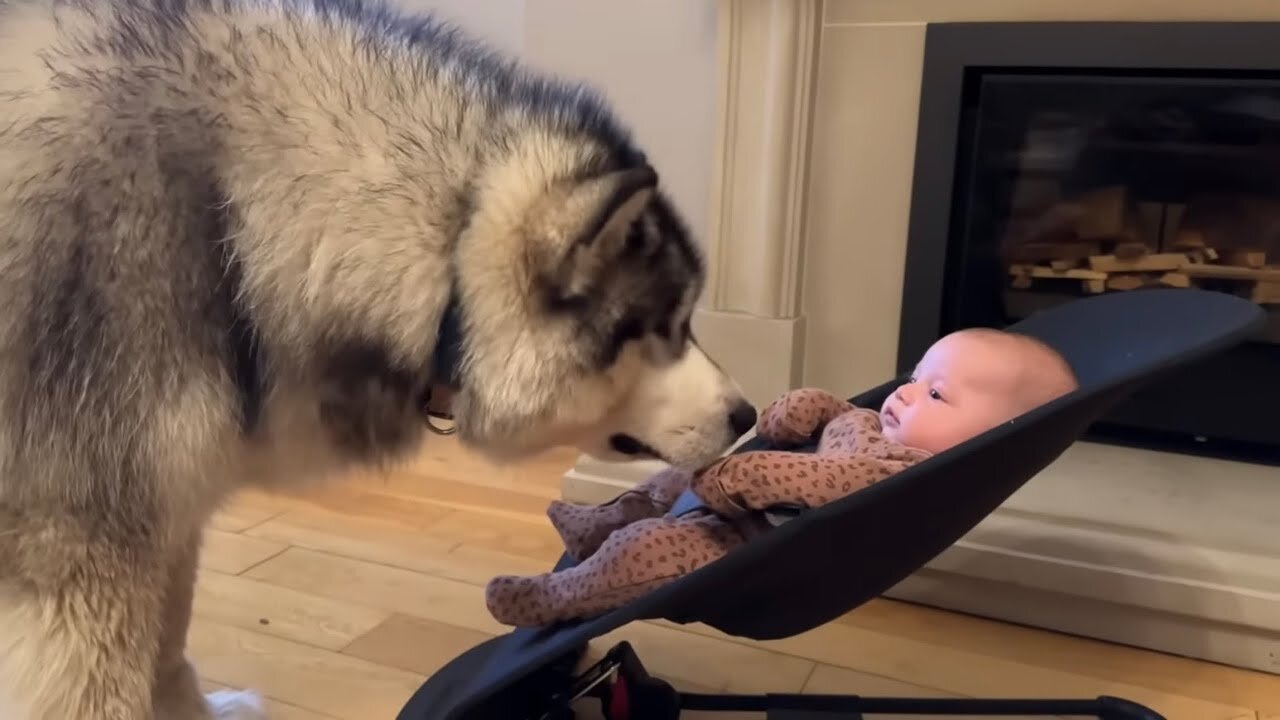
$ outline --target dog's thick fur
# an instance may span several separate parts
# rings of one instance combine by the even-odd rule
[[[346,0],[0,0],[0,716],[8,720],[113,720],[259,717],[256,695],[225,693],[203,700],[183,651],[201,529],[218,504],[240,487],[330,476],[347,466],[392,462],[418,445],[441,319],[455,306],[460,329],[455,414],[460,439],[496,459],[518,458],[554,445],[573,445],[606,458],[646,453],[689,468],[714,460],[755,420],[737,388],[692,341],[689,320],[704,279],[701,260],[650,166],[600,100],[579,88],[531,75],[431,19]]]

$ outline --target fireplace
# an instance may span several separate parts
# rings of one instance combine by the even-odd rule
[[[936,337],[963,326],[1003,326],[1056,303],[1096,294],[1165,287],[1196,287],[1248,297],[1273,313],[1273,322],[1245,345],[1164,378],[1111,412],[1090,430],[1089,440],[1269,463],[1280,456],[1280,244],[1280,49],[1280,23],[1104,23],[963,23],[930,25],[927,34],[898,359],[899,370],[906,370]]]

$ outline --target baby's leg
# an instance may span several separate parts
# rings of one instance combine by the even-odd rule
[[[569,555],[579,561],[592,555],[611,533],[636,521],[663,516],[683,491],[688,488],[690,475],[687,471],[670,468],[656,473],[647,480],[609,502],[595,506],[570,504],[560,501],[552,501],[547,511],[550,521],[559,534]]]
[[[592,557],[573,568],[529,577],[503,576],[492,579],[486,590],[486,599],[490,612],[501,623],[524,627],[536,627],[573,619],[594,616],[621,606],[667,583],[710,563],[744,542],[743,537],[730,525],[715,516],[708,515],[679,519],[661,517],[637,521],[612,533]]]

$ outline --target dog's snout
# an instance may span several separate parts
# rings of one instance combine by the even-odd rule
[[[757,410],[748,402],[744,401],[740,401],[734,408],[729,415],[729,421],[736,436],[740,436],[753,429],[757,421]]]

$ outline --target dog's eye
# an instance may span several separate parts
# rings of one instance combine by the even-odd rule
[[[614,336],[616,342],[621,343],[640,338],[644,333],[644,325],[638,318],[627,318],[622,321],[616,326]]]
[[[567,312],[580,312],[586,309],[589,304],[589,299],[587,295],[580,293],[573,294],[563,293],[551,295],[549,299],[550,309],[554,311]]]
[[[626,251],[630,253],[638,253],[642,251],[645,245],[645,239],[642,221],[638,219],[630,225],[626,238]]]

